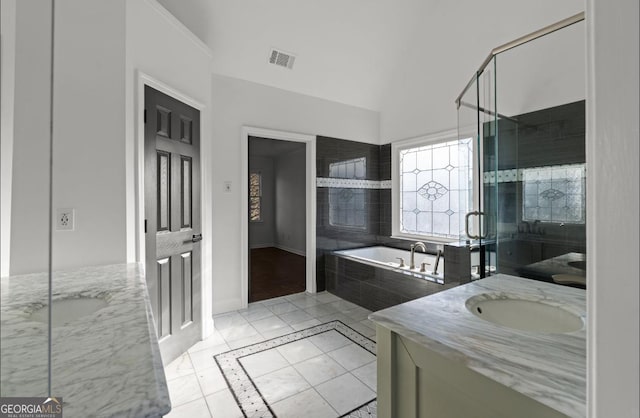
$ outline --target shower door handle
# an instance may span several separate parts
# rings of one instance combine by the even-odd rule
[[[480,233],[479,235],[471,235],[469,231],[469,219],[473,216],[477,216],[482,217],[483,221],[484,219],[485,213],[480,211],[474,211],[467,213],[465,216],[465,232],[468,238],[473,239],[486,239],[487,237],[486,233],[484,234]],[[479,227],[481,232],[484,229],[486,232],[486,228],[482,228],[482,227],[479,222]]]
[[[468,212],[465,216],[465,233],[469,239],[479,239],[479,237],[475,235],[471,235],[470,233],[469,226],[469,220],[471,216],[474,216],[479,214],[479,212],[475,211],[471,211],[473,212]]]

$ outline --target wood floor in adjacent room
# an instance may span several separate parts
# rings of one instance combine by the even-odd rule
[[[306,279],[305,268],[305,257],[273,247],[266,248],[251,249],[250,254],[250,287],[249,302],[255,302],[281,296],[288,295],[305,291],[305,283]]]

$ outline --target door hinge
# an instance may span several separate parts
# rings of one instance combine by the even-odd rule
[[[144,222],[144,233],[147,233],[147,219],[145,219]]]
[[[144,109],[144,117],[143,115],[144,122],[146,125],[147,119],[147,109]]]

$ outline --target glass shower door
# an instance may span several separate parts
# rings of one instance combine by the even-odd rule
[[[471,263],[475,271],[474,278],[481,278],[496,272],[537,280],[584,288],[586,284],[586,185],[585,140],[584,51],[573,47],[583,42],[585,28],[580,19],[559,30],[555,30],[504,48],[484,63],[457,99],[459,138],[474,137],[473,174],[473,204],[462,223],[466,228],[461,237],[474,247]]]
[[[542,281],[584,288],[586,281],[586,179],[587,172],[585,149],[584,51],[570,46],[580,44],[584,38],[584,23],[579,23],[496,55],[491,66],[495,76],[496,119],[495,148],[488,150],[485,142],[485,164],[491,164],[488,159],[495,157],[495,181],[485,182],[484,210],[496,214],[495,241],[497,271],[501,273]],[[496,193],[488,192],[492,187]]]

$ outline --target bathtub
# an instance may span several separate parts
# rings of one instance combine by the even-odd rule
[[[415,250],[414,257],[416,269],[409,269],[410,263],[410,251],[381,246],[374,246],[348,250],[334,251],[334,254],[338,255],[370,265],[394,271],[415,277],[439,283],[444,283],[444,277],[445,265],[444,258],[441,258],[438,267],[437,273],[433,272],[436,259],[436,255],[426,254]],[[426,272],[420,272],[421,263],[426,263]],[[406,267],[400,267],[400,260],[397,258],[402,258]]]
[[[372,311],[376,311],[446,290],[461,284],[459,280],[444,277],[444,261],[441,259],[437,274],[432,273],[436,256],[419,252],[415,252],[415,262],[419,267],[422,262],[427,263],[426,272],[422,273],[417,269],[409,269],[410,257],[409,251],[379,246],[349,250],[339,250],[324,254],[324,271],[327,291],[355,304]],[[401,268],[396,257],[402,257],[407,267]]]

